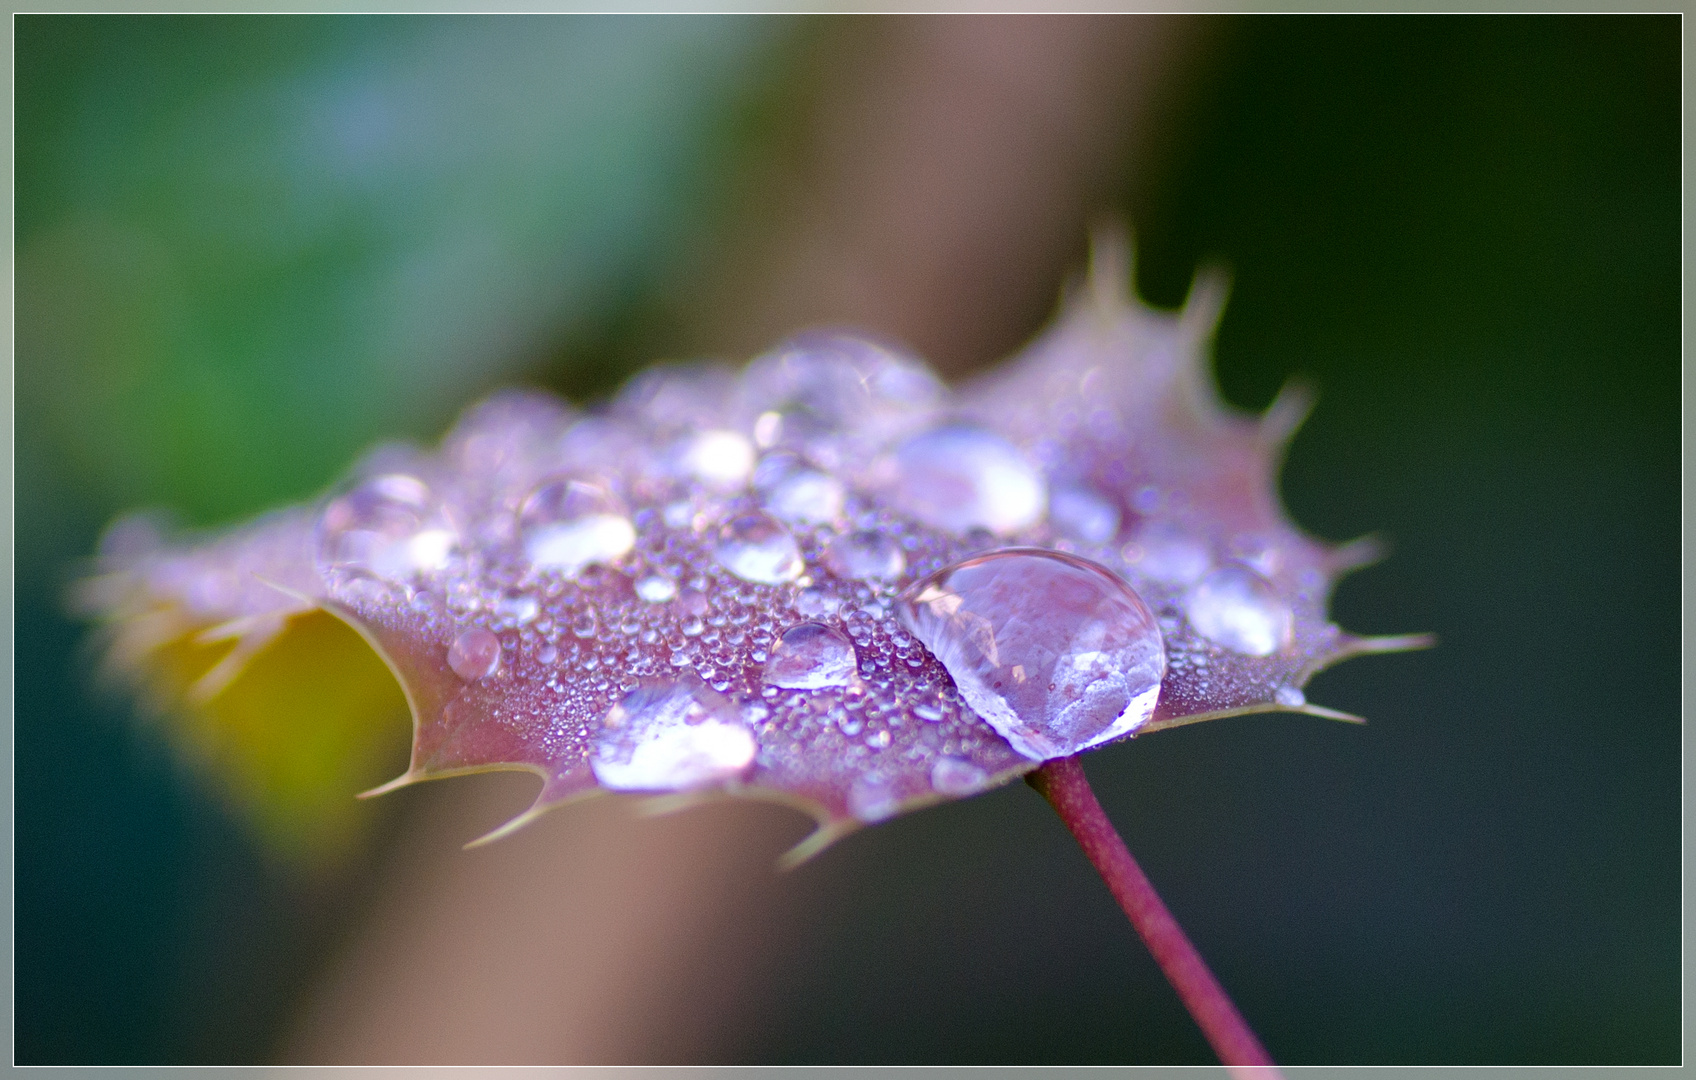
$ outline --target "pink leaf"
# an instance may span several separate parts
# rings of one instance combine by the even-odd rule
[[[1356,638],[1327,621],[1327,601],[1337,577],[1371,556],[1368,545],[1328,546],[1301,533],[1281,512],[1274,485],[1282,449],[1309,406],[1305,392],[1287,390],[1261,418],[1237,415],[1218,403],[1206,367],[1224,287],[1203,275],[1180,313],[1153,312],[1129,297],[1123,243],[1101,239],[1090,276],[1046,333],[1000,368],[953,390],[895,347],[841,332],[805,333],[739,369],[705,364],[661,366],[634,378],[607,407],[585,414],[542,392],[504,392],[470,409],[434,452],[382,446],[316,507],[282,512],[204,543],[110,552],[88,602],[116,620],[116,652],[135,664],[165,636],[218,628],[242,642],[199,689],[215,695],[291,616],[318,606],[346,619],[380,651],[406,690],[415,726],[410,768],[380,791],[431,777],[491,769],[531,769],[544,780],[534,807],[492,837],[555,805],[597,790],[639,791],[686,800],[723,794],[779,800],[806,809],[821,827],[789,857],[799,860],[862,824],[1001,784],[1050,760],[1117,738],[1229,714],[1281,710],[1353,719],[1307,703],[1301,689],[1317,670],[1356,653],[1418,647],[1422,638]]]

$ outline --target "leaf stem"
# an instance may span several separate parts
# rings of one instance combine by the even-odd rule
[[[1026,776],[1026,781],[1049,801],[1094,865],[1220,1059],[1238,1080],[1279,1080],[1275,1064],[1137,864],[1092,791],[1077,756],[1051,760]]]

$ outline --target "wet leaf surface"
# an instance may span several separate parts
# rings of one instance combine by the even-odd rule
[[[562,802],[606,788],[689,799],[727,795],[782,800],[813,814],[820,829],[791,856],[800,859],[860,825],[1007,782],[1041,762],[1115,739],[1226,714],[1278,710],[1342,716],[1306,702],[1301,688],[1318,669],[1355,653],[1418,646],[1418,638],[1355,638],[1326,618],[1336,578],[1374,555],[1370,542],[1333,547],[1302,534],[1280,510],[1274,485],[1283,447],[1308,408],[1300,388],[1286,391],[1261,418],[1234,414],[1217,401],[1207,364],[1224,288],[1204,274],[1180,313],[1154,312],[1129,297],[1123,244],[1102,237],[1089,280],[1068,298],[1056,323],[1021,354],[973,382],[950,389],[899,348],[847,333],[808,332],[737,368],[709,364],[665,365],[636,377],[606,406],[586,413],[541,392],[507,391],[469,409],[436,450],[379,446],[321,501],[206,540],[168,538],[139,519],[116,524],[81,601],[106,620],[115,669],[156,676],[187,643],[230,643],[193,673],[163,682],[192,711],[239,692],[255,662],[327,610],[363,634],[398,676],[414,715],[411,766],[384,790],[427,778],[490,769],[530,769],[544,780],[534,807],[495,836]]]

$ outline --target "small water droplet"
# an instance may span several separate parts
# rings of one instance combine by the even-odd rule
[[[494,609],[497,615],[518,625],[526,625],[535,619],[540,610],[538,601],[532,596],[522,594],[514,596],[504,596],[496,602]]]
[[[581,639],[586,639],[594,637],[598,630],[598,620],[593,608],[585,608],[575,614],[570,627],[573,635]]]
[[[556,662],[559,656],[558,649],[551,645],[541,647],[536,656],[538,662],[544,665],[551,665]]]
[[[1278,686],[1274,694],[1274,699],[1278,704],[1288,707],[1297,708],[1306,704],[1305,694],[1301,689],[1288,685]]]
[[[903,622],[948,670],[965,700],[1022,754],[1037,761],[1066,756],[1133,731],[1152,715],[1166,667],[1163,639],[1155,618],[1134,590],[1107,569],[1088,560],[1042,549],[1009,548],[961,561],[915,583],[902,593],[898,611]]]
[[[871,530],[859,530],[835,537],[826,553],[825,562],[831,572],[842,578],[853,580],[895,580],[906,571],[906,557],[899,543],[887,535]]]
[[[457,543],[457,536],[439,516],[433,495],[423,481],[407,474],[389,473],[367,479],[327,505],[318,524],[318,557],[330,567],[366,572],[386,581],[402,581],[417,573],[439,570],[447,564]]]
[[[881,729],[867,736],[864,741],[866,746],[874,750],[881,750],[887,748],[891,742],[891,733],[886,729]]]
[[[1119,508],[1089,488],[1073,485],[1056,487],[1050,494],[1049,517],[1058,532],[1065,537],[1088,544],[1105,544],[1111,542],[1118,533],[1121,517]]]
[[[681,464],[685,472],[711,486],[724,490],[734,490],[747,482],[755,464],[755,448],[748,438],[735,431],[717,429],[699,432],[685,443],[681,455]]]
[[[613,790],[677,791],[707,786],[737,777],[752,763],[758,748],[753,734],[732,701],[686,672],[673,680],[640,686],[623,697],[603,718],[590,763],[599,783]]]
[[[846,492],[842,483],[830,475],[811,469],[795,469],[776,481],[766,492],[764,505],[776,517],[784,521],[803,524],[825,524],[840,518],[845,505]]]
[[[801,334],[751,363],[742,381],[752,397],[751,406],[763,411],[755,427],[763,445],[798,445],[829,456],[846,449],[845,442],[878,443],[919,423],[945,393],[940,383],[918,362],[874,341],[834,331],[815,331]]]
[[[494,673],[500,663],[502,648],[499,639],[490,631],[480,628],[473,628],[460,633],[449,646],[447,657],[450,668],[461,678],[469,682],[484,678]]]
[[[1159,522],[1150,525],[1139,532],[1135,541],[1126,545],[1121,554],[1136,571],[1158,582],[1175,585],[1187,585],[1199,580],[1212,567],[1212,558],[1206,544],[1169,522]]]
[[[652,575],[641,578],[635,585],[635,591],[640,598],[650,603],[664,603],[677,595],[677,585],[669,578],[658,575]]]
[[[1190,622],[1201,635],[1230,650],[1252,656],[1268,656],[1285,648],[1293,636],[1294,614],[1270,582],[1245,566],[1227,565],[1209,574],[1192,588],[1185,598],[1184,611]]]
[[[787,689],[810,690],[849,685],[854,681],[855,653],[853,645],[840,631],[816,622],[806,622],[786,630],[774,648],[764,670],[765,683]]]
[[[526,500],[518,518],[525,554],[535,567],[560,571],[573,577],[588,565],[612,563],[631,550],[636,540],[635,529],[618,499],[601,484],[579,479],[558,479],[542,484]]]
[[[848,805],[851,813],[861,821],[869,823],[879,822],[893,816],[899,809],[899,798],[888,780],[878,776],[860,777],[851,785],[848,797]]]
[[[805,617],[816,618],[826,616],[836,611],[841,604],[837,599],[817,589],[804,589],[795,596],[794,605],[797,612]]]
[[[930,774],[930,782],[933,789],[941,794],[953,797],[962,797],[974,794],[984,789],[988,781],[988,775],[986,771],[972,762],[958,758],[945,756],[935,761]]]
[[[714,553],[719,563],[735,575],[747,581],[763,584],[779,584],[791,581],[800,576],[805,567],[794,537],[777,521],[765,513],[749,513],[733,518],[721,528]]]
[[[900,508],[932,526],[958,533],[981,527],[1001,536],[1015,533],[1042,520],[1047,507],[1047,489],[1042,476],[1009,441],[987,430],[969,425],[949,425],[920,434],[903,443],[895,454],[896,479],[893,495]]]

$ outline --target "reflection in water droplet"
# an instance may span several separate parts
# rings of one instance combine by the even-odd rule
[[[810,690],[849,685],[855,678],[856,657],[853,645],[840,631],[819,623],[807,622],[786,630],[774,648],[764,672],[765,683],[786,689]]]
[[[755,449],[749,439],[735,431],[719,429],[700,432],[688,440],[683,449],[681,463],[686,472],[709,485],[723,489],[735,489],[747,481],[754,467]]]
[[[450,668],[461,678],[469,682],[485,678],[498,668],[501,657],[502,649],[499,639],[490,631],[480,628],[473,628],[460,633],[450,645],[447,656]]]
[[[1069,485],[1056,488],[1051,492],[1049,507],[1049,519],[1061,535],[1087,544],[1105,544],[1113,540],[1118,532],[1121,516],[1118,508],[1095,492],[1087,488]]]
[[[629,693],[608,711],[597,734],[590,765],[602,786],[616,790],[675,791],[702,787],[735,778],[752,763],[758,746],[753,734],[730,699],[686,673],[673,681],[644,685]]]
[[[903,622],[948,670],[965,700],[1022,754],[1037,761],[1066,756],[1133,731],[1152,715],[1166,667],[1164,645],[1157,621],[1135,591],[1110,571],[1088,560],[1041,549],[1008,548],[954,564],[913,584],[902,593],[898,611]]]
[[[805,568],[794,537],[775,519],[765,513],[749,513],[734,518],[721,528],[714,554],[720,564],[737,576],[747,581],[764,584],[780,584],[798,578]]]
[[[669,578],[658,575],[651,575],[642,578],[635,584],[635,591],[640,598],[651,603],[661,603],[671,600],[677,593],[677,585]]]
[[[827,551],[825,562],[830,571],[840,577],[852,580],[893,580],[899,578],[906,570],[906,557],[898,542],[887,535],[871,530],[861,530],[835,537]]]
[[[1281,705],[1294,708],[1303,706],[1307,703],[1303,690],[1293,686],[1285,685],[1277,688],[1274,694],[1274,700]]]
[[[894,455],[897,474],[893,495],[900,508],[932,526],[960,533],[979,527],[1004,536],[1041,521],[1047,506],[1046,483],[1013,444],[984,429],[963,425],[953,425],[927,431],[904,442]]]
[[[826,524],[840,517],[844,509],[846,494],[843,484],[832,476],[810,469],[795,469],[774,483],[766,494],[764,502],[768,510],[780,520],[805,524]]]
[[[982,790],[987,785],[988,775],[985,770],[971,762],[953,757],[941,757],[933,765],[930,776],[930,782],[933,789],[941,794],[956,797],[968,796]]]
[[[318,528],[318,557],[329,567],[367,572],[387,581],[402,581],[417,573],[439,570],[448,563],[458,538],[439,516],[430,488],[417,478],[406,474],[392,473],[372,477],[331,502],[322,513]]]
[[[1292,610],[1280,597],[1272,584],[1243,565],[1228,565],[1212,572],[1190,590],[1184,601],[1185,614],[1198,632],[1227,649],[1253,656],[1268,656],[1286,647],[1292,638],[1294,619]]]
[[[559,570],[572,577],[588,565],[612,563],[632,549],[637,535],[619,500],[601,485],[586,480],[558,479],[539,486],[527,499],[519,515],[525,555],[538,568]]]

